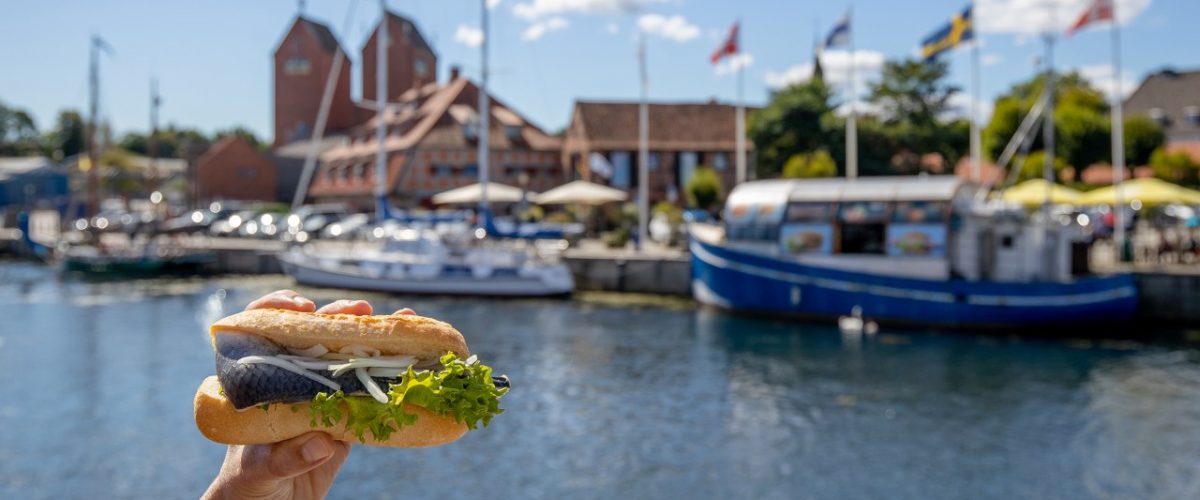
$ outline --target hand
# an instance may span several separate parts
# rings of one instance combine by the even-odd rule
[[[335,440],[323,432],[311,432],[285,441],[268,445],[230,445],[219,473],[202,498],[209,499],[220,498],[233,499],[299,499],[322,498],[326,495],[340,467],[350,452],[350,443]],[[247,310],[276,308],[330,314],[338,313],[362,315],[371,315],[373,310],[370,304],[361,300],[339,300],[317,309],[314,302],[290,290],[278,290],[249,303]],[[393,314],[416,314],[410,309],[404,308]]]

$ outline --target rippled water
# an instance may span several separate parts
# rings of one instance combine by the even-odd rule
[[[1200,355],[1194,350],[1126,342],[1046,341],[974,336],[887,332],[866,341],[844,338],[832,328],[755,320],[689,308],[623,307],[586,301],[509,301],[367,296],[381,310],[404,306],[450,321],[466,334],[473,351],[513,378],[515,389],[503,401],[508,411],[484,431],[471,433],[454,445],[422,451],[356,447],[330,494],[335,498],[416,497],[563,498],[1200,498]],[[202,492],[218,468],[225,450],[200,436],[192,419],[191,398],[198,383],[214,369],[204,326],[263,293],[288,284],[282,277],[99,283],[63,282],[43,268],[0,262],[0,401],[0,498],[123,497],[193,497]],[[337,299],[338,292],[302,290],[319,301]]]

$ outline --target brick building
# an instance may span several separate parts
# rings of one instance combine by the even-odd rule
[[[1168,151],[1186,151],[1196,160],[1200,162],[1200,70],[1186,71],[1177,71],[1168,69],[1149,75],[1140,85],[1124,102],[1124,112],[1126,116],[1146,116],[1154,120],[1163,127],[1166,137],[1166,147]]]
[[[477,182],[478,95],[478,87],[452,69],[450,80],[443,84],[431,83],[402,92],[386,116],[387,190],[393,203],[404,207],[425,203],[433,194]],[[490,103],[490,177],[492,181],[516,186],[524,179],[529,190],[540,191],[563,183],[560,155],[561,140],[548,134],[493,97]],[[372,118],[350,132],[345,143],[324,152],[309,191],[311,199],[321,201],[344,201],[365,210],[372,206],[375,182],[376,120]]]
[[[273,59],[274,91],[274,147],[309,138],[313,132],[326,80],[338,51],[345,53],[336,38],[327,26],[313,20],[298,16],[274,51]],[[328,132],[348,129],[357,123],[356,110],[350,96],[351,62],[347,56],[343,61],[335,88],[326,127]]]
[[[198,200],[255,200],[270,201],[277,199],[277,167],[273,161],[255,148],[244,139],[232,134],[218,141],[196,160],[195,171],[195,190]]]
[[[675,202],[683,199],[682,193],[696,167],[711,166],[719,175],[725,188],[730,190],[736,179],[736,106],[714,102],[703,103],[651,103],[648,110],[649,132],[649,194],[652,202],[667,200]],[[638,184],[639,106],[637,102],[611,102],[577,101],[563,143],[562,160],[567,176],[603,183],[635,193]],[[589,163],[592,153],[601,153],[612,167],[611,175],[605,176],[593,171]],[[748,169],[753,163],[753,144],[746,140]]]
[[[398,96],[410,89],[418,88],[437,81],[437,57],[433,50],[412,21],[389,11],[386,17],[388,37],[390,41],[387,59],[387,96],[392,97]],[[362,72],[362,95],[364,100],[373,102],[376,98],[376,40],[378,33],[377,25],[361,50]],[[367,113],[366,118],[373,117],[373,109]]]

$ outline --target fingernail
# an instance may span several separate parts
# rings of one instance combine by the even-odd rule
[[[333,452],[325,440],[319,437],[315,437],[303,445],[301,449],[301,454],[305,461],[310,463],[320,461],[330,456]]]

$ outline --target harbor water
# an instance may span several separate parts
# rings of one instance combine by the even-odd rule
[[[408,297],[299,289],[320,303],[348,296],[367,298],[382,312],[405,307],[451,322],[466,335],[473,352],[513,380],[514,390],[501,401],[506,409],[487,429],[471,433],[453,445],[431,449],[354,448],[331,492],[331,498],[931,498],[1199,498],[1200,490],[1200,350],[1185,344],[1122,340],[1042,339],[886,330],[870,338],[843,337],[836,328],[732,316],[679,302],[648,303],[581,297],[568,300],[499,300]],[[200,436],[192,418],[192,397],[198,384],[215,369],[206,326],[272,289],[293,286],[284,277],[260,277],[99,282],[71,281],[37,265],[0,263],[0,438],[0,498],[195,498],[216,474],[226,450]]]

